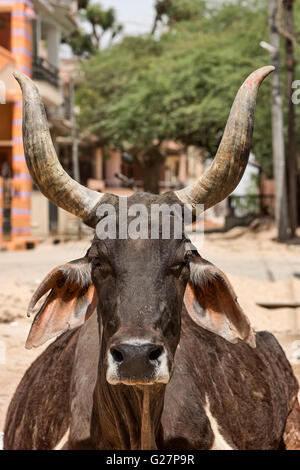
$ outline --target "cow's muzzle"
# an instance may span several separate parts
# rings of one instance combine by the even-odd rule
[[[122,383],[128,385],[150,385],[156,383],[168,383],[170,379],[170,374],[166,349],[163,345],[146,342],[127,341],[122,343],[112,345],[107,352],[107,361],[108,365],[106,377],[108,382],[114,385]]]

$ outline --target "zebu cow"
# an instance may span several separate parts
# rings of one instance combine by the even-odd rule
[[[4,443],[6,449],[54,448],[69,427],[67,449],[275,449],[298,445],[299,431],[298,385],[283,351],[273,336],[266,332],[255,333],[238,302],[232,287],[225,274],[194,251],[185,236],[153,239],[100,239],[96,232],[95,238],[85,257],[58,267],[45,278],[34,295],[29,307],[29,313],[40,298],[51,290],[35,318],[26,344],[27,348],[36,347],[62,333],[34,363],[25,375],[18,387],[7,414]],[[259,85],[274,68],[264,67],[249,75],[236,96],[219,149],[211,167],[193,184],[182,190],[158,196],[138,193],[128,198],[128,206],[138,203],[149,209],[155,204],[204,205],[205,210],[227,197],[238,184],[247,164],[253,129],[255,103]],[[103,195],[84,188],[70,178],[60,166],[51,141],[43,107],[36,88],[28,78],[17,72],[16,77],[23,91],[23,136],[26,159],[32,177],[43,193],[56,204],[81,218],[93,228],[102,220],[98,208],[108,203],[118,211],[120,200],[112,195]]]

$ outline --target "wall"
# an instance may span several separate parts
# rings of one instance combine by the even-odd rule
[[[49,203],[46,197],[42,195],[39,191],[33,191],[31,199],[31,222],[32,236],[37,237],[46,238],[49,233]]]
[[[105,166],[106,186],[109,187],[117,187],[121,186],[120,181],[119,179],[115,177],[115,173],[119,173],[121,170],[121,153],[119,152],[110,151],[109,153],[108,151],[108,158],[104,157],[105,159]]]

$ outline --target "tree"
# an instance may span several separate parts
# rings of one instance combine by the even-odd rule
[[[68,38],[66,40],[71,47],[75,56],[89,56],[97,52],[101,46],[102,40],[105,35],[110,35],[110,42],[122,32],[123,28],[117,21],[115,9],[113,8],[104,9],[100,3],[89,4],[89,0],[82,0],[79,4],[79,17],[81,26]]]
[[[289,194],[289,210],[291,237],[295,237],[298,219],[298,204],[297,183],[298,169],[296,147],[295,120],[295,108],[292,97],[293,91],[293,83],[295,79],[295,44],[293,18],[293,8],[294,0],[284,0],[282,4],[284,13],[284,18],[285,22],[284,27],[280,32],[285,37],[286,61],[286,86],[287,98],[288,118],[287,122],[288,128],[287,157],[288,190]]]
[[[153,36],[125,37],[122,42],[99,52],[83,65],[84,81],[78,91],[77,98],[81,110],[80,123],[84,132],[97,134],[103,146],[131,151],[142,167],[145,177],[145,189],[157,192],[156,172],[164,157],[161,143],[169,138],[185,145],[194,145],[206,149],[211,155],[215,153],[221,138],[234,97],[243,80],[253,70],[270,62],[268,53],[259,46],[259,40],[269,40],[267,6],[266,1],[246,3],[224,4],[213,10],[206,7],[203,2],[192,0],[188,2],[173,2],[172,9],[176,4],[199,8],[191,17],[186,12],[179,21],[173,20],[168,23],[167,31],[158,37]],[[272,151],[270,97],[270,82],[266,81],[260,91],[256,114],[253,149],[267,177],[272,175]],[[169,21],[167,16],[162,20]]]
[[[278,230],[278,241],[285,242],[288,236],[287,232],[288,226],[287,194],[286,181],[285,151],[284,144],[284,136],[283,117],[282,102],[280,86],[280,40],[278,28],[276,22],[278,11],[278,0],[270,0],[269,13],[270,35],[270,41],[272,48],[271,56],[272,62],[275,68],[272,78],[272,139],[274,166],[276,196],[275,201],[276,219]]]
[[[204,0],[156,0],[155,7],[154,6],[156,12],[152,29],[151,33],[154,34],[156,30],[159,23],[165,24],[171,28],[175,23],[192,20],[194,18],[199,18],[204,12],[206,8]]]
[[[167,16],[168,10],[172,0],[156,0],[154,8],[155,8],[155,13],[154,22],[152,27],[151,34],[154,34],[156,30],[159,23],[163,21],[164,16]]]
[[[159,56],[161,45],[152,39],[138,38],[126,38],[122,43],[100,52],[82,66],[85,78],[77,93],[77,100],[81,110],[80,123],[85,132],[99,135],[100,143],[104,146],[130,151],[140,164],[145,178],[145,189],[157,192],[158,188],[157,178],[153,177],[153,173],[157,174],[159,163],[164,158],[160,153],[160,141],[164,133],[164,123],[159,123],[159,117],[153,109],[158,106],[155,95],[147,77],[147,72],[151,66],[150,57],[155,62],[154,58]]]

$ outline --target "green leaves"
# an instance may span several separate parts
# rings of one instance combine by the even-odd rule
[[[259,42],[269,38],[267,1],[224,4],[213,10],[206,7],[204,2],[199,0],[160,2],[161,14],[171,19],[168,30],[158,38],[151,36],[125,37],[122,42],[98,53],[83,65],[84,80],[76,95],[81,111],[80,120],[81,128],[87,132],[92,130],[105,145],[116,148],[133,148],[141,151],[151,147],[155,138],[159,141],[170,139],[189,145],[202,146],[213,155],[216,151],[235,95],[242,82],[253,70],[269,63],[269,53],[260,47]],[[253,150],[269,176],[271,171],[270,79],[261,88],[257,105]]]
[[[81,27],[72,34],[70,38],[66,39],[76,56],[85,57],[95,54],[99,49],[101,45],[101,41],[104,34],[110,33],[110,39],[111,41],[122,32],[123,28],[117,21],[115,9],[113,8],[104,9],[100,3],[96,3],[90,4],[89,0],[79,2],[80,15],[79,15]]]

